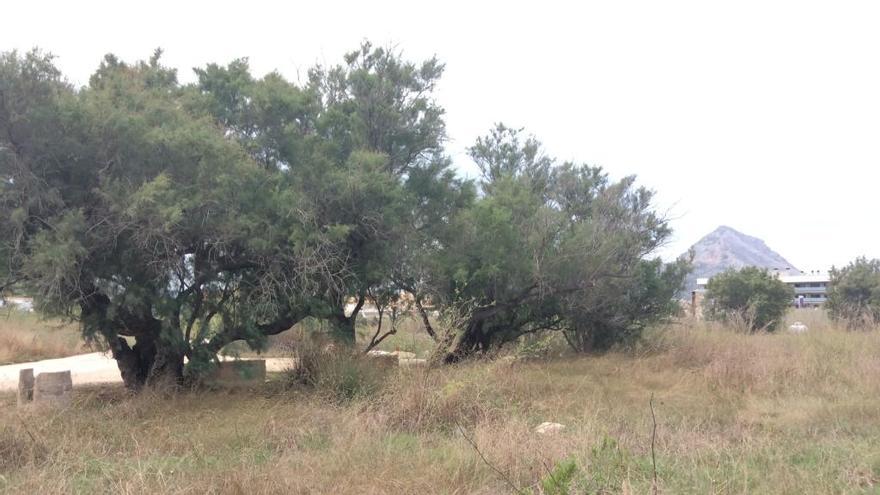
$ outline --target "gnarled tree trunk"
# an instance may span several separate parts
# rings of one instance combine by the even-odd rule
[[[491,333],[484,330],[485,322],[481,319],[471,319],[465,327],[465,328],[456,333],[446,348],[442,358],[442,362],[448,364],[455,363],[479,353],[489,351],[491,346]]]
[[[124,338],[118,336],[115,342],[111,342],[111,351],[119,369],[126,388],[137,392],[146,386],[163,388],[168,387],[174,387],[180,384],[183,378],[184,360],[183,354],[167,344],[161,344],[151,337],[136,337],[134,346],[130,346]]]
[[[360,311],[365,303],[366,299],[366,294],[361,292],[358,296],[357,301],[349,316],[345,316],[345,298],[340,298],[340,302],[333,314],[330,315],[329,321],[334,339],[340,344],[353,347],[356,343],[356,321]]]
[[[356,333],[355,326],[357,314],[355,313],[347,317],[343,314],[333,315],[328,322],[330,323],[333,337],[336,342],[348,346],[354,346],[356,342]]]
[[[428,334],[435,342],[438,341],[438,337],[432,325],[428,314],[421,301],[421,297],[417,296],[413,299],[415,299],[415,305],[420,316],[422,320],[424,329]]]

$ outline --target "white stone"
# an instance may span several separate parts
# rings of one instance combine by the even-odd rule
[[[539,425],[535,430],[536,433],[541,434],[550,434],[554,433],[559,432],[565,429],[565,425],[559,423],[549,422],[544,422]]]
[[[808,327],[799,321],[789,326],[789,331],[792,333],[798,333],[796,334],[804,333],[808,331]]]
[[[380,350],[371,350],[366,354],[371,357],[386,356],[394,355],[394,353],[386,351]]]

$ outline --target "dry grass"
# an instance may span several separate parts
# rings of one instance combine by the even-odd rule
[[[33,313],[28,313],[2,308],[0,312],[0,364],[6,364],[62,357],[90,352],[90,348],[83,343],[80,333],[75,324],[65,324],[56,320],[45,320]]]
[[[854,333],[832,329],[819,318],[806,335],[745,335],[685,322],[652,334],[640,349],[594,357],[572,357],[530,362],[487,361],[437,369],[397,369],[381,372],[386,384],[369,395],[329,393],[339,382],[290,387],[280,379],[257,391],[128,396],[118,388],[77,390],[73,407],[63,412],[16,410],[12,396],[0,398],[0,467],[0,488],[12,493],[511,493],[510,483],[529,493],[541,493],[539,482],[557,463],[570,458],[577,463],[569,493],[650,493],[651,481],[649,397],[654,394],[658,424],[657,455],[660,492],[668,493],[878,493],[880,479],[880,332]],[[545,420],[567,424],[565,431],[548,437],[533,433],[534,427]],[[481,460],[469,441],[504,475],[504,479]],[[10,454],[28,448],[27,455]]]

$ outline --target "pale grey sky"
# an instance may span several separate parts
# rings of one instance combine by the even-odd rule
[[[735,1],[479,2],[358,1],[354,2],[182,1],[122,2],[121,1],[3,1],[0,50],[39,46],[58,55],[57,64],[74,83],[84,84],[105,53],[112,52],[129,61],[148,57],[155,47],[164,48],[166,64],[179,68],[182,80],[191,80],[191,67],[247,56],[258,74],[275,69],[294,79],[316,62],[335,63],[363,39],[400,48],[408,58],[419,59],[435,54],[448,65],[437,98],[446,109],[451,152],[467,172],[464,149],[497,120],[526,129],[541,139],[553,156],[604,166],[614,177],[637,173],[641,183],[658,191],[658,207],[670,212],[676,234],[663,255],[676,255],[721,223],[761,238],[801,269],[808,270],[843,264],[861,254],[880,258],[880,234],[876,221],[880,148],[880,1]]]

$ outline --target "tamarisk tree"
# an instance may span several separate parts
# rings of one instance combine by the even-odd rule
[[[743,323],[749,332],[772,331],[778,329],[795,296],[794,290],[765,269],[757,267],[744,267],[740,269],[731,268],[712,277],[709,282],[705,296],[708,304],[704,311],[707,318],[722,321],[734,320]]]
[[[160,51],[147,61],[127,64],[108,54],[85,88],[72,88],[53,65],[52,58],[39,52],[0,55],[0,291],[12,284],[33,294],[42,312],[80,321],[85,336],[106,342],[130,388],[198,377],[225,345],[242,339],[255,348],[308,316],[328,321],[339,341],[354,344],[357,314],[369,297],[387,302],[406,290],[427,332],[439,340],[423,302],[466,314],[465,323],[445,342],[447,362],[483,351],[527,333],[560,329],[583,349],[602,348],[633,334],[671,308],[667,294],[685,265],[671,267],[645,259],[670,234],[666,221],[651,208],[652,192],[636,187],[632,177],[612,182],[600,168],[557,162],[544,154],[538,142],[501,125],[469,150],[483,174],[477,184],[457,178],[443,149],[445,129],[443,110],[431,96],[444,68],[435,58],[415,64],[397,54],[365,43],[337,66],[312,68],[306,83],[296,84],[275,73],[255,78],[245,60],[197,69],[194,84],[179,84],[176,72],[160,64]]]
[[[177,82],[175,72],[160,65],[158,52],[147,62],[127,65],[109,55],[84,89],[76,91],[64,82],[48,56],[33,52],[22,57],[13,52],[0,58],[0,197],[3,265],[7,275],[32,291],[43,313],[64,316],[81,322],[86,337],[103,339],[110,347],[128,387],[182,380],[186,357],[193,372],[206,365],[227,342],[244,339],[256,346],[267,336],[287,329],[308,314],[302,298],[315,283],[330,287],[344,275],[335,269],[338,253],[326,232],[315,229],[309,205],[283,186],[278,175],[268,172],[210,120],[186,111],[186,92]]]
[[[668,314],[673,295],[683,282],[684,267],[665,272],[661,263],[643,261],[670,233],[667,222],[651,208],[652,192],[636,186],[631,176],[614,183],[600,168],[569,163],[555,164],[534,138],[524,137],[521,131],[498,125],[490,134],[477,140],[469,152],[483,174],[479,183],[484,196],[458,218],[456,234],[438,255],[442,258],[432,282],[439,302],[466,315],[463,326],[450,337],[444,361],[452,362],[474,353],[487,351],[524,334],[545,331],[564,331],[573,339],[582,339],[579,348],[606,347],[631,336],[639,321],[647,321],[660,314]],[[637,293],[642,283],[663,281],[664,289],[647,297]],[[619,298],[627,296],[630,300],[625,306],[611,307]]]
[[[880,323],[880,260],[860,257],[841,268],[831,268],[827,307],[830,316],[837,321],[842,322],[847,328],[871,328]]]
[[[199,70],[194,101],[267,169],[278,173],[281,188],[303,205],[318,232],[332,239],[339,255],[326,269],[345,276],[342,284],[332,277],[319,278],[306,299],[311,316],[328,321],[341,342],[354,343],[356,318],[371,292],[396,293],[403,289],[418,292],[418,266],[412,262],[417,244],[430,245],[433,234],[447,224],[454,211],[473,197],[471,184],[456,178],[442,147],[445,137],[444,111],[431,96],[444,68],[434,57],[420,63],[405,62],[398,53],[364,43],[336,66],[311,68],[307,85],[299,86],[274,73],[259,79],[252,76],[246,60],[238,60],[225,67],[211,65]],[[350,310],[346,311],[347,302],[354,301]]]
[[[296,85],[274,72],[256,79],[244,60],[197,69],[195,84],[181,85],[174,70],[162,66],[159,51],[149,60],[129,65],[108,54],[85,88],[75,89],[65,82],[49,56],[38,53],[4,55],[0,63],[0,219],[3,284],[16,283],[35,295],[42,312],[81,321],[86,337],[106,340],[130,388],[198,375],[224,345],[239,339],[260,347],[266,336],[282,332],[308,316],[328,320],[341,341],[353,343],[355,318],[370,294],[420,289],[422,252],[414,247],[436,245],[432,238],[448,226],[455,212],[474,197],[470,183],[457,179],[441,149],[445,134],[442,109],[430,97],[443,68],[434,58],[417,65],[403,60],[398,54],[364,44],[339,66],[313,68],[305,85]],[[345,311],[347,302],[354,299],[354,311]]]

